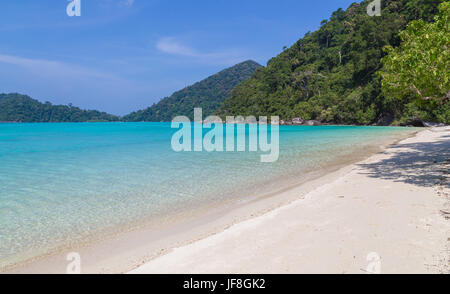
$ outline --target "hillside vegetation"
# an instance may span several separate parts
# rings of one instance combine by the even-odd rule
[[[77,107],[61,105],[52,105],[50,102],[42,103],[25,95],[14,94],[0,94],[0,121],[5,122],[79,122],[102,121],[118,121],[119,117],[102,112],[91,110],[83,110]]]
[[[441,4],[434,22],[428,23],[420,19],[411,22],[406,29],[400,33],[401,46],[395,48],[388,46],[384,49],[388,54],[382,61],[384,65],[383,69],[379,72],[382,77],[382,89],[385,97],[391,104],[396,105],[392,110],[403,110],[403,116],[410,119],[419,118],[429,120],[434,118],[440,121],[450,123],[450,27],[450,1]]]
[[[194,108],[199,107],[203,109],[203,116],[205,117],[215,113],[229,94],[232,89],[241,82],[249,78],[261,65],[253,61],[249,60],[224,70],[197,83],[173,94],[169,97],[164,98],[158,103],[146,109],[134,112],[122,118],[123,121],[170,121],[176,116],[186,116],[193,120],[193,112]]]
[[[306,120],[314,119],[328,123],[351,124],[407,124],[409,120],[420,119],[449,123],[449,101],[420,100],[416,95],[394,96],[398,93],[388,91],[383,93],[381,84],[382,76],[378,73],[383,66],[382,60],[388,53],[383,47],[398,48],[402,41],[399,34],[411,21],[422,19],[424,23],[431,22],[438,11],[439,0],[383,0],[381,16],[368,16],[366,7],[372,0],[353,4],[346,10],[340,9],[334,12],[329,20],[324,20],[317,31],[308,33],[291,47],[269,61],[267,67],[257,70],[251,78],[237,86],[231,93],[217,113],[222,116],[231,115],[277,115],[286,121],[298,116]],[[441,54],[449,47],[436,48],[436,54]],[[448,34],[448,26],[443,33]]]

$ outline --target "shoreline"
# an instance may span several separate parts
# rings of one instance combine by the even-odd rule
[[[300,183],[296,183],[291,186],[283,186],[278,190],[262,195],[238,198],[223,202],[203,206],[196,210],[187,211],[187,215],[182,213],[176,217],[171,216],[170,220],[158,220],[157,224],[143,222],[141,226],[137,225],[133,230],[120,230],[97,240],[90,240],[83,244],[74,247],[64,246],[55,252],[36,257],[8,267],[0,272],[5,273],[64,273],[67,265],[66,255],[71,252],[78,252],[89,260],[89,264],[84,269],[85,273],[124,273],[148,261],[158,257],[179,246],[187,245],[223,231],[235,224],[247,220],[288,204],[297,199],[297,195],[292,190],[301,189],[305,195],[308,191],[324,184],[345,170],[348,164],[337,164],[327,170],[321,170],[302,175]],[[132,253],[124,257],[121,254],[130,249]],[[118,261],[111,262],[110,251]],[[145,242],[145,250],[140,248]],[[103,255],[103,251],[109,254]]]
[[[330,171],[319,173],[292,187],[285,187],[281,190],[260,197],[244,198],[220,208],[215,207],[212,213],[206,213],[185,219],[186,223],[174,225],[165,223],[166,227],[156,231],[151,228],[139,228],[130,232],[123,232],[118,236],[90,244],[78,251],[82,257],[83,273],[120,273],[127,272],[168,253],[174,248],[185,246],[221,233],[237,224],[244,222],[290,204],[301,199],[310,192],[344,175],[350,171],[356,161],[352,164],[339,165]],[[73,251],[68,248],[63,252],[46,256],[21,265],[6,269],[5,273],[64,273],[67,265],[66,254]],[[386,146],[380,146],[381,151],[394,145],[403,139],[399,139]],[[373,152],[363,158],[371,156],[377,152]],[[421,132],[416,130],[411,136]],[[209,208],[205,207],[203,212]]]
[[[224,273],[242,274],[293,273],[368,273],[374,255],[378,258],[380,273],[450,273],[450,258],[449,249],[450,225],[448,215],[450,208],[450,188],[447,170],[450,165],[449,148],[450,144],[448,127],[425,130],[363,161],[341,169],[341,175],[306,194],[303,198],[264,214],[234,225],[222,232],[188,245],[182,246],[129,272],[133,274],[152,273],[183,273],[187,274]]]

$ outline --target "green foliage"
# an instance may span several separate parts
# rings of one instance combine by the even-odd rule
[[[450,30],[449,26],[450,14],[450,2],[445,2],[440,5],[440,12],[435,18],[435,22],[429,23],[422,20],[413,21],[399,35],[402,42],[400,46],[396,48],[388,45],[384,50],[389,54],[382,59],[384,66],[380,73],[382,77],[382,87],[385,97],[392,103],[396,103],[398,108],[407,101],[404,118],[416,118],[433,120],[437,118],[441,121],[449,123],[448,117],[448,113],[441,114],[442,110],[449,102],[450,96]],[[434,100],[438,103],[431,102],[427,103],[420,100]]]
[[[401,41],[398,33],[406,28],[409,22],[418,18],[430,21],[436,13],[440,0],[383,0],[382,17],[371,17],[367,15],[366,9],[371,0],[366,0],[359,4],[354,2],[346,11],[340,9],[334,12],[328,21],[323,21],[321,27],[317,31],[307,34],[293,45],[268,62],[267,67],[257,70],[251,78],[237,86],[231,93],[217,113],[222,116],[231,115],[278,115],[284,120],[300,117],[306,119],[316,119],[328,123],[351,124],[368,124],[385,123],[385,117],[401,119],[406,104],[411,103],[408,99],[392,101],[385,97],[381,89],[381,78],[377,73],[383,66],[381,60],[387,54],[382,50],[386,46],[398,47]],[[435,115],[432,119],[437,120],[443,116],[437,116],[439,105],[427,105]]]
[[[176,116],[183,115],[188,117],[193,120],[193,109],[200,106],[203,110],[203,116],[206,117],[215,113],[222,103],[228,96],[230,92],[236,85],[250,77],[261,65],[249,60],[222,71],[206,79],[175,93],[171,96],[163,99],[158,103],[144,110],[134,112],[122,118],[123,121],[170,121]]]
[[[91,110],[83,110],[77,107],[61,105],[52,105],[50,102],[42,103],[27,96],[18,94],[0,94],[0,121],[5,122],[77,122],[100,121],[118,121],[119,117],[102,112]]]

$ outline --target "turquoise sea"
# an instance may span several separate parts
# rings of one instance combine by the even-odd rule
[[[140,220],[150,220],[154,217],[167,216],[174,212],[212,202],[219,203],[232,197],[245,197],[269,183],[280,183],[288,178],[300,177],[307,172],[325,168],[337,160],[351,156],[381,142],[391,142],[400,135],[412,131],[405,128],[325,126],[321,127],[280,126],[280,157],[276,163],[261,163],[259,152],[174,152],[171,147],[171,137],[177,130],[171,128],[169,123],[106,123],[12,124],[0,124],[0,269],[21,261],[51,252],[57,248],[112,231],[116,228],[134,224]]]

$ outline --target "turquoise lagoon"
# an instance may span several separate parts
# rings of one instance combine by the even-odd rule
[[[219,203],[232,198],[244,198],[271,183],[282,183],[289,179],[298,178],[310,171],[323,169],[340,159],[353,157],[355,153],[383,142],[391,142],[413,130],[404,128],[376,127],[328,126],[319,127],[280,126],[280,159],[274,163],[261,163],[259,152],[174,152],[171,147],[171,137],[178,130],[170,128],[170,123],[83,123],[11,124],[0,124],[0,269],[13,264],[53,251],[59,247],[113,231],[118,227],[133,229],[133,225],[142,220],[146,221],[207,203]]]

